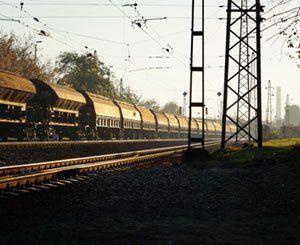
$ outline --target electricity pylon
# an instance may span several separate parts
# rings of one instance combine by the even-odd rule
[[[226,42],[225,65],[224,91],[222,129],[222,138],[221,147],[224,148],[227,142],[234,138],[236,142],[247,141],[253,141],[257,143],[260,148],[262,145],[262,137],[261,80],[261,27],[260,29],[262,7],[259,0],[228,0]],[[232,134],[226,134],[226,126],[228,122],[236,126],[236,131]],[[250,97],[254,92],[256,96],[255,103]],[[255,70],[250,68],[255,64]],[[257,130],[253,130],[254,124]]]

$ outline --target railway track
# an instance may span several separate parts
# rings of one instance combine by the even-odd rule
[[[37,149],[52,148],[60,147],[81,146],[103,145],[133,143],[159,142],[185,142],[188,140],[186,139],[141,139],[139,140],[108,140],[86,141],[52,141],[42,142],[38,141],[26,142],[0,142],[0,150],[29,149],[33,148]]]
[[[179,154],[186,150],[187,146],[182,144],[181,146],[167,147],[156,149],[135,151],[124,153],[110,154],[98,156],[79,158],[64,160],[45,162],[13,166],[1,167],[0,170],[0,190],[7,190],[38,185],[49,182],[90,173],[102,171],[107,169],[149,162],[172,156]],[[205,146],[209,149],[215,148],[220,144],[217,142],[210,142]]]

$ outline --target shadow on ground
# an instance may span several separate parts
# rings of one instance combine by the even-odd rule
[[[282,244],[293,243],[300,243],[300,205],[299,146],[268,146],[262,151],[255,148],[231,148],[223,152],[217,152],[207,160],[187,165],[178,165],[168,166],[163,164],[152,168],[131,170],[120,172],[112,171],[90,176],[88,180],[45,191],[25,194],[13,198],[0,200],[0,244],[7,244],[113,244],[178,244],[195,243],[199,244],[216,243]]]

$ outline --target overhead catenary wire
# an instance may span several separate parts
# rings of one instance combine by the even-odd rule
[[[294,7],[290,9],[286,10],[285,11],[274,14],[269,17],[264,17],[267,19],[265,20],[270,20],[276,17],[280,16],[284,14],[290,13],[290,12],[298,10],[300,7],[300,6],[296,6],[298,7]]]
[[[41,34],[40,30],[34,28],[29,25],[18,20],[14,19],[14,21],[20,24],[26,28],[30,29],[32,31],[37,35],[41,35]],[[70,45],[69,44],[58,39],[52,36],[45,36],[56,41],[69,47],[74,48],[76,47]],[[0,13],[1,16],[7,17],[7,16]]]
[[[124,17],[121,15],[37,15],[38,18],[49,19],[86,19],[88,20],[93,19],[121,19]],[[185,20],[189,21],[191,17],[187,16],[169,16],[167,15],[165,16],[168,20],[173,19]],[[223,16],[219,17],[207,17],[204,19],[209,20],[226,20],[226,17],[221,17]],[[149,15],[151,16],[147,16],[147,18],[160,18],[160,16],[159,16]],[[23,16],[25,17],[19,17],[22,19],[31,18],[29,17]],[[133,18],[136,17],[132,15],[129,17]]]
[[[72,34],[80,36],[84,36],[87,37],[86,35],[70,32],[61,30],[54,28],[51,27],[41,21],[36,17],[32,15],[27,11],[25,10],[24,12],[37,23],[41,24],[43,27],[47,27],[47,28],[56,32],[62,32],[68,34]],[[48,35],[47,37],[57,42],[75,50],[79,49],[72,45],[68,42],[63,41],[58,38],[57,38],[52,35]],[[65,36],[62,36],[66,39],[75,43],[80,46],[82,50],[88,50],[92,53],[94,50],[83,44],[77,41],[72,39]],[[28,24],[25,23],[19,20],[17,20],[19,23],[32,31],[37,35],[39,35],[41,31],[37,29]],[[126,43],[119,42],[106,39],[103,39],[95,37],[88,36],[88,38],[104,41],[117,44],[126,45]],[[110,54],[106,54],[105,52],[101,51],[101,54],[105,56],[111,57],[120,58],[120,56],[114,56]],[[10,4],[6,4],[9,6],[18,9],[18,7],[14,5]],[[109,67],[113,67],[111,66],[109,65]],[[0,1],[0,2],[4,2],[2,1]]]
[[[18,23],[32,30],[35,34],[44,36],[54,40],[58,42],[74,49],[76,49],[77,48],[73,46],[66,42],[62,41],[57,38],[53,37],[53,35],[49,35],[51,34],[47,32],[41,29],[42,30],[38,30],[30,25],[23,22],[19,20]],[[25,13],[37,23],[38,23],[44,27],[50,29],[51,29],[48,25],[42,22],[36,17],[31,14],[23,8],[20,9],[20,11]],[[19,7],[15,5],[0,1],[0,3],[3,3],[13,8],[18,9]]]
[[[73,46],[71,46],[71,45],[56,38],[51,36],[48,37],[60,43],[72,48],[77,49]],[[22,22],[18,22],[21,24],[27,28],[28,28],[33,31],[37,34],[39,33],[39,30],[31,27],[31,26],[26,24]],[[127,69],[121,69],[122,70],[126,72],[128,72]],[[149,68],[149,70],[153,70],[155,68]],[[9,17],[4,15],[1,14],[2,16],[7,17]],[[112,66],[115,68],[116,68],[116,66]],[[120,70],[120,68],[118,69]]]
[[[143,68],[140,68],[132,70],[129,70],[129,72],[133,72],[147,70],[162,70],[169,69],[172,67],[147,67]]]
[[[39,29],[37,29],[28,24],[21,21],[17,19],[14,19],[14,21],[19,23],[21,25],[30,30],[36,35],[40,35],[47,32],[44,31]],[[57,38],[52,35],[49,34],[45,35],[41,35],[43,36],[53,40],[63,45],[72,49],[76,50],[79,49],[72,45],[68,42],[63,41],[58,38]],[[27,15],[31,15],[33,19],[37,22],[41,24],[45,27],[47,27],[54,30],[54,28],[49,27],[44,23],[43,23],[38,19],[32,15],[27,11],[26,12]],[[74,40],[71,40],[69,37],[68,39],[75,43],[80,45],[81,48],[84,47],[84,50],[90,50],[91,52],[95,51]],[[10,4],[6,4],[11,7],[15,8],[15,6]],[[8,16],[1,14],[0,14],[6,18],[10,18]],[[107,55],[110,57],[111,57],[111,55]],[[67,38],[66,36],[65,38]]]
[[[276,38],[272,43],[272,44],[279,39],[280,36],[285,35],[286,37],[283,42],[283,44],[281,48],[281,54],[283,46],[292,35],[292,34],[296,28],[297,24],[299,20],[300,6],[296,6],[298,7],[293,7],[289,9],[282,12],[280,12],[271,16],[268,20],[270,20],[274,22],[272,23],[263,29],[262,31],[266,31],[270,29],[275,26],[277,26],[282,23],[281,29],[277,32],[269,37],[267,41],[273,40],[272,39]],[[285,33],[290,29],[290,34]],[[287,25],[282,24],[287,22]],[[273,17],[277,17],[277,19],[275,18]]]
[[[181,63],[186,64],[186,63],[182,61],[171,52],[170,48],[171,48],[169,44],[167,44],[167,46],[162,45],[161,42],[156,39],[151,35],[143,28],[141,26],[137,25],[139,29],[143,31],[148,37],[164,50],[169,53],[177,60]],[[119,11],[126,17],[132,22],[130,23],[134,23],[134,19],[132,17],[125,13],[125,11],[123,10],[112,1],[114,0],[109,0],[110,3]]]
[[[164,46],[165,41],[162,41],[161,38],[166,37],[163,35],[159,35],[159,38],[156,38],[156,35],[153,35],[152,29],[150,29],[151,27],[150,25],[148,30],[147,28],[146,30],[153,38],[158,39],[159,39],[158,41]],[[48,27],[52,29],[52,28],[55,29],[55,32],[60,31],[64,32],[62,31],[64,30],[60,30],[54,27],[56,26],[55,24],[53,25],[52,23],[53,27]],[[122,41],[115,44],[125,45],[124,46],[125,48],[126,42],[121,42],[124,40],[120,40]],[[185,16],[177,16],[180,17],[182,19],[189,19],[189,17]],[[97,37],[86,35],[89,36],[88,38],[97,40]],[[40,21],[43,17],[42,13],[39,17],[38,15],[37,17]],[[134,49],[132,49],[133,51],[132,53],[133,55],[131,56],[132,60],[135,58],[134,56]],[[148,40],[152,42],[153,41],[152,38],[150,38],[144,41],[148,41]],[[77,33],[78,35],[83,37],[84,34]],[[25,20],[25,18],[29,18],[31,17],[22,16]],[[66,34],[70,34],[71,35],[72,33],[68,31]],[[176,50],[177,55],[178,55],[178,52],[180,51]],[[123,57],[121,56],[113,56],[116,57]],[[136,43],[132,42],[134,43],[130,43],[131,45]],[[219,18],[213,18],[215,20]],[[172,57],[170,54],[169,56],[172,58]],[[185,57],[183,57],[187,59],[189,58]],[[187,66],[182,66],[185,67],[189,67]],[[110,5],[112,4],[107,4]],[[123,14],[122,16],[124,17]],[[120,4],[119,6],[121,6]],[[188,4],[187,6],[189,6]],[[57,27],[59,27],[58,25]],[[184,33],[183,31],[182,33]],[[183,64],[185,64],[184,62]],[[27,3],[26,4],[27,6]],[[113,42],[112,43],[113,45]]]
[[[61,32],[65,32],[66,34],[70,34],[70,32],[66,32],[49,26],[45,23],[40,20],[39,18],[32,15],[27,11],[23,9],[24,14],[25,13],[37,23],[50,30],[52,30],[56,32],[61,31]],[[59,40],[59,39],[49,35],[47,35],[47,37],[52,39],[60,43],[72,48],[76,49],[77,48],[73,46],[66,42]],[[35,28],[31,27],[31,25],[30,25],[18,20],[19,23],[28,28],[32,30],[36,34],[38,35],[40,31],[41,30],[39,30]],[[8,5],[15,8],[19,8],[13,5],[7,4]],[[149,70],[158,69],[160,68],[149,68]],[[72,40],[74,42],[81,45],[82,46],[79,42]],[[124,43],[118,42],[119,43],[123,44]],[[66,38],[68,37],[63,37]],[[86,46],[85,48],[87,48]],[[162,69],[161,67],[160,69]]]
[[[69,31],[67,31],[55,28],[49,26],[45,23],[40,20],[41,17],[39,15],[38,17],[33,15],[29,12],[23,8],[21,11],[27,14],[27,17],[32,19],[37,23],[39,23],[45,27],[46,27],[56,32],[59,32],[67,34],[72,35],[93,39],[105,42],[123,45],[126,45],[126,43],[118,42],[120,41],[111,40],[99,37],[92,36]],[[19,9],[19,7],[15,5],[0,1],[0,3],[1,3],[16,9]],[[26,17],[24,17],[20,16],[19,19],[26,18]],[[82,44],[83,47],[87,46],[83,44]],[[79,43],[78,41],[77,43]]]
[[[281,2],[277,3],[264,13],[265,14],[267,14],[272,11],[279,6],[280,6],[289,2],[291,1],[289,0],[281,0],[279,1]]]
[[[80,6],[78,7],[85,6],[110,6],[110,4],[104,3],[96,3],[98,2],[92,3],[60,3],[50,3],[52,2],[47,3],[43,2],[45,3],[38,2],[40,3],[26,3],[26,5],[39,6]],[[144,4],[139,4],[140,6],[149,7],[190,7],[190,5],[186,4],[152,4],[142,3]],[[209,5],[205,5],[205,7],[211,7],[213,8],[218,6],[220,5],[216,5],[208,4]],[[122,6],[125,4],[115,4],[118,6]],[[4,3],[0,4],[1,5],[5,5]],[[201,5],[197,5],[195,6],[199,6]]]

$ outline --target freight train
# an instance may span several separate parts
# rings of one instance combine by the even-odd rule
[[[101,96],[52,83],[48,83],[37,79],[27,79],[6,71],[0,71],[0,138],[5,142],[9,137],[16,138],[20,141],[33,139],[46,140],[59,140],[66,138],[73,140],[86,139],[92,140],[97,139],[127,139],[182,138],[187,137],[188,131],[188,118],[167,113],[158,112],[136,105],[114,100]],[[214,138],[220,137],[221,131],[221,123],[207,120],[204,124],[206,136]],[[198,137],[202,129],[202,121],[197,119],[193,119],[191,127],[193,137]],[[232,125],[228,125],[227,132],[229,134],[233,133],[235,129]]]

